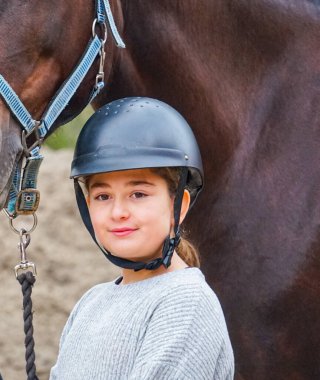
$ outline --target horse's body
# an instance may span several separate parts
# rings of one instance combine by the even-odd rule
[[[112,4],[117,23],[128,48],[120,52],[109,40],[107,45],[106,90],[95,102],[96,107],[116,98],[134,95],[144,95],[162,99],[177,108],[192,125],[202,151],[206,176],[206,188],[190,218],[190,230],[202,253],[202,265],[207,278],[218,294],[224,309],[235,352],[237,379],[281,380],[316,379],[320,378],[320,170],[320,123],[318,110],[320,94],[320,11],[315,1],[290,0],[219,0],[147,1],[118,0]],[[30,1],[22,8],[19,1],[0,2],[0,29],[0,70],[21,97],[35,118],[39,117],[53,93],[70,72],[84,49],[90,34],[94,4],[88,6],[88,0],[48,2]],[[0,103],[1,132],[0,137],[1,189],[5,188],[13,161],[21,149],[19,128],[4,104]],[[95,76],[96,66],[89,74],[70,105],[60,119],[60,124],[83,106]],[[8,18],[14,7],[21,16],[21,22]],[[33,8],[39,13],[28,19]],[[9,33],[13,23],[16,28],[15,34]],[[0,203],[6,198],[4,191]]]

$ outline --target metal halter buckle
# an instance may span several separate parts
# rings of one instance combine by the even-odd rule
[[[92,25],[92,34],[93,38],[97,35],[96,30],[97,25],[100,29],[102,34],[101,42],[102,40],[103,44],[107,41],[108,32],[106,23],[104,22],[99,22],[97,18],[95,18]]]
[[[37,216],[34,212],[32,215],[33,218],[32,225],[29,229],[23,229],[24,233],[25,234],[29,234],[29,235],[34,231],[37,226]],[[9,221],[11,229],[17,234],[20,235],[21,233],[21,229],[17,229],[14,225],[14,218],[10,216],[9,217]]]
[[[39,131],[41,125],[41,121],[35,121],[35,123],[33,129],[28,132],[27,133],[24,129],[22,132],[22,138],[21,136],[22,141],[22,145],[26,156],[29,156],[31,151],[36,147],[41,145],[43,141],[43,138],[41,138]],[[28,139],[29,141],[31,136],[34,136],[34,141],[29,147],[28,141]]]
[[[34,214],[37,210],[39,205],[40,199],[40,193],[39,191],[35,189],[29,188],[30,189],[25,189],[20,191],[17,196],[15,211],[16,215],[30,215]]]

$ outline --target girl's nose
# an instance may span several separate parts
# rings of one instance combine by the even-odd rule
[[[114,220],[123,220],[128,218],[130,214],[129,211],[128,207],[125,201],[123,200],[117,199],[116,201],[115,199],[112,206],[111,215]]]

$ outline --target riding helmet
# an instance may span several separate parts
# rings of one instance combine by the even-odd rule
[[[71,170],[71,176],[74,180],[76,196],[80,213],[86,227],[95,241],[109,260],[119,266],[136,270],[145,269],[155,269],[162,265],[169,267],[175,246],[179,243],[179,218],[184,187],[189,190],[192,206],[203,186],[203,173],[202,162],[197,142],[191,129],[187,122],[174,108],[163,102],[155,99],[143,97],[130,97],[111,102],[102,107],[92,115],[81,131],[75,149]],[[110,252],[106,251],[96,240],[84,194],[78,180],[94,174],[132,169],[155,168],[161,167],[178,167],[182,169],[174,204],[174,215],[175,219],[174,238],[167,237],[163,247],[162,257],[149,263],[133,262],[129,260],[119,258]]]

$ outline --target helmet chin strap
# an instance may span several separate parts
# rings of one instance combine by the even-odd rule
[[[131,269],[135,271],[139,271],[143,269],[154,270],[158,268],[163,265],[167,268],[171,263],[171,259],[174,252],[175,246],[176,246],[174,242],[175,238],[172,238],[168,235],[165,240],[163,245],[162,252],[162,256],[147,262],[133,261],[121,258],[113,254],[99,245],[100,248],[106,253],[106,257],[114,264],[120,267],[127,269]]]
[[[78,205],[82,219],[92,238],[110,262],[119,267],[136,271],[144,269],[149,270],[154,270],[158,268],[162,265],[167,269],[171,264],[171,260],[175,249],[178,245],[180,241],[180,234],[179,225],[181,208],[184,191],[187,182],[188,168],[182,167],[175,199],[174,202],[174,237],[167,236],[164,242],[162,250],[162,257],[157,258],[148,262],[131,261],[131,260],[121,258],[106,250],[98,241],[95,235],[86,201],[81,186],[75,178],[74,182],[75,192]]]

